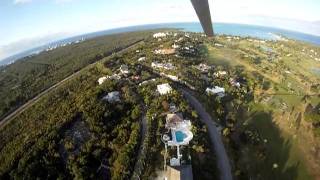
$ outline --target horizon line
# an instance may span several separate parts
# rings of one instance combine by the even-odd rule
[[[90,31],[73,35],[71,35],[67,37],[62,38],[44,43],[41,45],[18,52],[4,58],[0,59],[0,63],[1,62],[10,58],[16,56],[20,54],[26,53],[29,51],[35,50],[40,48],[44,46],[47,46],[51,44],[57,43],[60,41],[67,40],[73,38],[84,36],[86,36],[97,33],[107,31],[119,30],[119,29],[139,27],[148,26],[176,24],[182,24],[193,23],[200,24],[200,22],[194,21],[180,21],[178,22],[164,22],[145,24],[140,24],[125,26],[120,26],[107,29],[102,29],[95,31]],[[306,35],[313,36],[317,38],[320,38],[320,34],[307,33],[305,32],[295,30],[276,27],[268,26],[267,25],[251,24],[247,23],[231,22],[218,21],[212,24],[215,26],[215,24],[232,24],[239,25],[252,26],[268,28],[279,30],[284,30],[290,32],[300,33]],[[130,30],[121,32],[117,32],[111,33],[106,35],[118,34],[128,32],[132,32],[139,31],[139,29],[134,29],[136,30]],[[154,28],[141,29],[143,30],[162,29],[166,27],[154,27]],[[181,29],[179,28],[173,28],[167,27],[169,29]],[[100,35],[96,36],[96,37],[100,37]],[[17,59],[20,59],[24,57],[21,57]]]

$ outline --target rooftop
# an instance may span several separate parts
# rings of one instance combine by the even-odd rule
[[[158,85],[157,84],[157,89],[160,94],[163,95],[170,93],[172,90],[171,86],[167,83],[164,84]]]

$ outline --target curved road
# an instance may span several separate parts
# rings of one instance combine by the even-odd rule
[[[227,154],[223,144],[222,141],[220,134],[219,134],[215,125],[214,122],[211,117],[206,111],[200,102],[188,91],[184,89],[180,89],[180,90],[191,105],[192,105],[199,115],[203,123],[207,125],[210,138],[211,142],[213,145],[214,150],[217,156],[218,166],[218,167],[220,171],[220,179],[223,180],[232,180],[231,168]]]

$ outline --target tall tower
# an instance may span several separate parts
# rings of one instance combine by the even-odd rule
[[[214,35],[212,23],[210,11],[208,0],[191,0],[191,1],[199,19],[203,29],[205,33],[208,37],[212,37]]]

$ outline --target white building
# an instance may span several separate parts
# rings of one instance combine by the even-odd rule
[[[128,66],[126,65],[121,65],[120,68],[120,72],[123,74],[128,74],[129,72]]]
[[[218,95],[220,97],[224,97],[225,95],[225,89],[221,87],[217,86],[213,87],[215,88],[207,88],[206,91],[207,94],[211,94]]]
[[[142,81],[144,82],[139,83],[139,87],[140,86],[150,83],[148,82],[153,82],[157,80],[154,78],[153,79]]]
[[[114,91],[109,93],[107,93],[109,94],[104,97],[103,96],[103,100],[106,100],[111,103],[118,102],[120,102],[120,93],[118,91]]]
[[[164,84],[158,85],[157,84],[157,89],[160,94],[163,95],[170,93],[172,90],[171,86],[167,83]]]
[[[183,120],[182,114],[180,117],[178,114],[167,114],[165,127],[169,130],[171,134],[171,139],[168,134],[163,135],[162,139],[165,141],[166,145],[171,146],[175,146],[177,149],[177,157],[174,157],[170,159],[170,166],[180,166],[181,162],[182,154],[180,154],[180,146],[181,146],[189,145],[189,143],[193,138],[193,134],[191,131],[192,126],[191,125],[191,121],[189,120]]]
[[[153,37],[156,38],[162,38],[166,37],[167,34],[162,32],[157,33],[153,34]]]
[[[227,75],[227,72],[225,71],[219,71],[215,73],[214,74],[215,77],[219,77]]]
[[[141,62],[146,60],[146,57],[140,57],[138,60],[138,62]]]
[[[103,84],[108,78],[104,76],[104,77],[99,78],[98,81],[99,85]]]
[[[180,47],[180,46],[174,43],[172,46],[172,48],[176,49]]]
[[[169,70],[175,69],[175,66],[172,65],[172,63],[164,63],[152,62],[151,65],[152,68],[157,68]]]
[[[179,78],[177,76],[165,74],[166,73],[160,73],[161,76],[168,78],[174,81],[179,81]]]
[[[196,69],[200,70],[202,72],[208,72],[212,67],[207,65],[207,64],[202,63],[200,64],[197,66],[196,65]]]
[[[173,49],[158,49],[154,50],[154,54],[155,54],[170,55],[175,53],[175,49],[171,48]]]
[[[217,43],[213,44],[217,47],[225,47],[221,44]]]
[[[174,81],[179,81],[179,78],[177,76],[171,75],[167,75],[168,78]]]
[[[117,80],[121,79],[121,76],[118,74],[113,74],[115,75],[107,76],[107,79]]]

